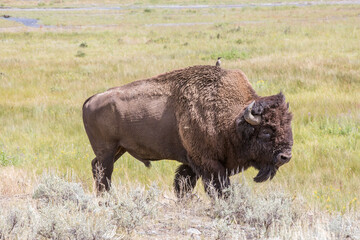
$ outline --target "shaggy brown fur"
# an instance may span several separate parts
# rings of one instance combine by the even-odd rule
[[[96,156],[93,162],[93,172],[99,191],[104,187],[108,189],[114,162],[126,151],[149,166],[149,161],[164,159],[172,159],[183,163],[177,171],[174,183],[175,190],[178,196],[183,196],[182,191],[189,192],[194,187],[199,176],[203,179],[207,192],[212,184],[221,195],[221,189],[229,184],[229,174],[243,168],[254,167],[260,170],[254,181],[264,181],[274,176],[279,166],[290,160],[292,143],[291,122],[291,116],[282,94],[261,98],[255,92],[244,74],[238,70],[227,70],[212,66],[195,66],[167,73],[145,80],[136,81],[124,86],[110,89],[104,93],[94,95],[85,102],[83,108],[83,116],[85,128]],[[255,99],[252,115],[261,116],[261,124],[254,126],[244,120],[244,110]],[[100,177],[96,170],[99,166],[105,173]]]
[[[203,159],[199,164],[205,167],[209,164],[209,160],[213,159],[217,161],[220,159],[225,159],[227,148],[224,144],[229,135],[229,131],[233,126],[235,118],[250,101],[258,97],[245,76],[241,71],[231,71],[209,66],[198,66],[184,70],[177,81],[172,82],[174,91],[172,97],[176,110],[176,116],[179,126],[179,134],[188,153],[192,158]]]

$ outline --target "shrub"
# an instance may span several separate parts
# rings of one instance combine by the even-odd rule
[[[158,205],[156,199],[158,195],[159,191],[154,184],[147,192],[142,188],[138,187],[128,192],[119,194],[116,191],[113,200],[115,200],[113,208],[113,217],[116,221],[118,225],[128,232],[130,232],[137,226],[141,225],[143,222],[145,217],[153,215]]]
[[[85,53],[81,51],[77,51],[76,55],[74,56],[79,57],[85,57],[86,54]]]
[[[88,47],[88,46],[86,42],[82,42],[79,46],[79,47],[84,48]]]
[[[257,229],[257,237],[263,237],[263,234],[268,231],[270,227],[278,227],[285,224],[288,225],[293,223],[298,217],[296,211],[294,211],[292,201],[290,197],[282,193],[276,192],[267,193],[267,196],[255,196],[251,191],[248,185],[246,183],[242,184],[235,184],[228,188],[225,193],[228,197],[225,199],[219,198],[215,200],[214,208],[213,211],[214,217],[222,219],[230,223],[235,223],[249,226],[251,228]]]
[[[72,202],[80,206],[86,207],[90,201],[91,197],[85,193],[82,187],[79,183],[68,182],[63,179],[59,177],[55,176],[44,175],[41,182],[34,191],[33,196],[34,199],[37,199],[48,204],[49,203],[56,205],[63,205],[67,202]]]
[[[0,212],[0,239],[112,239],[122,239],[127,234],[131,233],[134,228],[142,224],[147,216],[151,216],[157,208],[157,203],[156,198],[158,194],[157,188],[153,186],[148,190],[138,187],[133,190],[127,190],[122,186],[114,187],[110,193],[104,193],[102,197],[97,198],[90,194],[86,194],[80,184],[76,183],[68,182],[56,176],[44,176],[39,184],[34,191],[33,198],[36,202],[37,207],[33,208],[30,201],[28,206],[20,205]]]

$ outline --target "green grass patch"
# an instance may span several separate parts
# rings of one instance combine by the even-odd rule
[[[20,155],[12,156],[8,154],[2,150],[0,150],[0,168],[1,166],[3,167],[8,166],[12,166],[20,164]]]

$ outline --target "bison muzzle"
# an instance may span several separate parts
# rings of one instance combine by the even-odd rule
[[[163,74],[152,78],[136,81],[121,87],[116,87],[95,95],[86,100],[83,106],[83,118],[85,129],[96,157],[91,163],[97,191],[109,190],[114,163],[126,152],[150,167],[150,161],[165,159],[175,160],[183,163],[176,169],[174,184],[176,196],[182,197],[193,190],[197,181],[201,176],[206,192],[211,193],[211,185],[221,196],[222,190],[230,185],[229,176],[249,167],[253,167],[259,170],[254,180],[259,183],[273,178],[280,167],[291,159],[291,151],[293,143],[291,124],[292,115],[282,93],[276,95],[261,97],[257,95],[243,72],[239,70],[228,70],[212,66],[194,66]]]

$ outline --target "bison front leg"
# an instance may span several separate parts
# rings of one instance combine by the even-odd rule
[[[204,188],[207,194],[212,197],[216,196],[221,197],[225,197],[227,196],[223,194],[225,193],[222,191],[230,186],[230,181],[229,176],[225,168],[224,168],[220,162],[216,162],[215,161],[211,162],[208,162],[207,170],[205,170],[202,174],[202,179],[204,186]]]
[[[192,192],[196,185],[196,183],[199,177],[192,169],[191,167],[185,164],[181,164],[177,169],[175,175],[174,183],[174,187],[175,193],[178,198],[182,198],[186,196],[188,194]]]
[[[210,174],[202,178],[204,186],[204,188],[207,194],[211,197],[216,197],[214,196],[221,197],[226,197],[228,196],[224,194],[223,190],[229,187],[230,185],[230,181],[229,177],[214,174]]]

